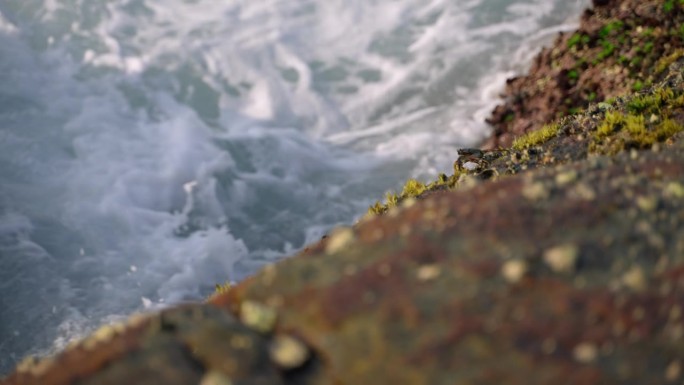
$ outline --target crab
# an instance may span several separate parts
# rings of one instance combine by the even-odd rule
[[[454,163],[454,170],[456,173],[467,172],[478,176],[484,179],[488,179],[494,175],[499,174],[494,170],[489,168],[491,161],[501,156],[501,151],[488,151],[472,148],[463,148],[457,150],[459,157]]]
[[[470,171],[477,171],[482,170],[488,167],[490,162],[485,158],[486,152],[478,149],[472,148],[463,148],[456,150],[459,156],[454,164],[454,168],[459,171],[467,170]],[[469,163],[474,164],[474,167],[468,165]]]

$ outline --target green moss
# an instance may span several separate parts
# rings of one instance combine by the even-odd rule
[[[647,28],[642,29],[642,35],[648,37],[650,37],[654,36],[654,32],[655,32],[654,28],[650,27],[645,27]]]
[[[606,40],[601,42],[602,49],[597,56],[597,61],[602,61],[607,58],[611,56],[612,56],[615,51],[616,47],[615,46],[612,42]]]
[[[645,120],[643,115],[626,115],[623,119],[625,128],[631,135],[635,137],[642,134],[646,129]]]
[[[684,94],[676,94],[671,88],[665,87],[651,89],[649,93],[632,96],[620,110],[607,111],[594,133],[592,142],[589,146],[590,152],[613,154],[628,148],[649,148],[656,143],[666,140],[675,134],[684,130],[681,124],[671,118],[675,111],[684,107]]]
[[[368,214],[381,214],[396,206],[405,199],[418,196],[427,191],[427,186],[424,184],[414,179],[409,179],[405,184],[400,195],[398,195],[392,192],[387,192],[385,196],[385,203],[377,202],[368,209]]]
[[[670,12],[674,9],[675,5],[675,0],[666,0],[663,6],[664,11],[666,12]]]
[[[388,192],[385,197],[386,205],[387,209],[391,208],[396,207],[399,201],[399,197],[396,194]]]
[[[371,206],[370,206],[367,213],[371,215],[376,215],[381,214],[386,210],[384,205],[379,201],[377,201]]]
[[[627,104],[628,111],[638,114],[653,113],[659,113],[664,105],[675,100],[675,95],[671,88],[659,88],[649,94],[634,96]]]
[[[622,119],[623,115],[619,112],[615,111],[608,111],[605,115],[604,119],[598,127],[595,133],[595,139],[602,139],[612,135],[616,131],[617,131],[622,123]]]
[[[661,141],[667,139],[680,132],[684,131],[684,126],[675,121],[670,119],[665,119],[660,125],[656,133],[657,138]]]
[[[608,23],[602,27],[599,31],[599,34],[600,38],[604,39],[609,36],[613,34],[615,32],[623,29],[624,25],[623,21],[617,20]]]
[[[417,196],[421,194],[426,191],[426,186],[422,183],[414,179],[409,179],[404,186],[401,195],[403,197],[413,197]]]
[[[588,45],[592,39],[587,35],[579,33],[574,33],[568,40],[567,44],[568,48],[571,48],[576,47],[580,45]]]
[[[519,151],[541,144],[549,140],[557,135],[559,130],[560,126],[559,124],[549,124],[551,125],[546,125],[539,130],[528,133],[514,140],[512,145],[512,149]]]
[[[666,119],[656,126],[650,128],[645,124],[643,116],[627,116],[625,126],[630,135],[630,145],[642,148],[649,147],[658,142],[663,141],[675,134],[682,131],[684,128],[674,120]]]
[[[644,87],[644,85],[642,81],[640,80],[636,80],[632,87],[633,91],[637,92],[642,90]]]
[[[232,287],[231,283],[229,282],[225,282],[227,283],[220,284],[216,284],[215,287],[214,295],[218,295],[226,293],[230,291]]]
[[[671,54],[660,59],[657,63],[655,67],[655,72],[657,75],[662,73],[673,63],[680,58],[684,56],[684,49],[678,49]],[[684,28],[684,25],[681,26]]]
[[[670,105],[674,107],[684,107],[684,94],[675,98],[670,101]]]
[[[653,50],[654,46],[654,42],[650,41],[649,41],[643,46],[643,50],[642,51],[646,53],[650,53]]]
[[[428,188],[432,187],[432,185],[444,185],[448,184],[449,180],[449,178],[446,174],[442,173],[441,172],[438,176],[438,179],[430,185],[429,184]]]
[[[432,191],[450,189],[456,188],[460,175],[467,171],[462,170],[455,165],[453,175],[449,176],[443,173],[439,174],[437,179],[427,185],[414,179],[409,179],[402,188],[402,192],[398,194],[391,192],[386,193],[384,203],[378,201],[373,205],[369,207],[367,215],[380,215],[397,206],[403,201],[410,198],[416,198],[427,192]]]
[[[614,154],[631,149],[645,149],[665,140],[684,130],[681,120],[684,106],[684,93],[680,88],[672,89],[682,81],[677,75],[682,67],[675,61],[684,55],[678,53],[661,62],[673,67],[667,79],[654,88],[650,85],[654,79],[645,75],[633,81],[638,94],[610,98],[588,109],[589,113],[563,119],[517,138],[509,149],[499,149],[495,151],[482,151],[474,149],[461,149],[458,154],[464,156],[454,163],[454,175],[440,174],[435,181],[425,184],[413,179],[408,180],[399,193],[388,192],[383,202],[377,202],[368,209],[369,214],[383,214],[409,197],[422,197],[432,191],[454,189],[464,180],[463,175],[471,175],[482,181],[497,175],[513,175],[532,168],[565,161],[572,158],[585,156],[589,153]],[[572,112],[581,112],[576,104],[578,100],[593,101],[599,98],[597,90],[591,88],[581,89],[583,97],[563,100],[562,107]],[[476,169],[466,169],[461,164],[467,161],[477,163]],[[551,140],[556,137],[567,138],[562,140]],[[568,77],[575,77],[569,71]]]
[[[617,48],[614,42],[609,39],[616,37],[621,43],[626,37],[619,33],[624,29],[624,22],[617,20],[606,24],[598,31],[598,45],[602,48],[593,61],[594,66],[599,63],[612,56],[616,52]]]
[[[568,48],[571,48],[578,45],[581,41],[582,39],[582,35],[578,33],[574,33],[569,39],[567,43]]]

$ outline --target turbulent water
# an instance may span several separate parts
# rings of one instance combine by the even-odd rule
[[[205,296],[216,283],[237,280],[315,240],[336,224],[353,222],[371,202],[409,177],[427,178],[450,170],[457,147],[476,145],[489,131],[483,122],[507,76],[524,69],[532,54],[559,31],[570,28],[588,1],[546,0],[51,0],[0,0],[0,374],[27,354],[49,352],[98,325],[135,311]]]

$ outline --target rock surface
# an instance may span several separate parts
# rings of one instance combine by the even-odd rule
[[[589,105],[645,88],[658,81],[669,62],[684,55],[684,7],[680,0],[593,0],[595,7],[583,14],[579,28],[575,33],[560,34],[552,47],[544,49],[536,58],[528,75],[509,79],[504,93],[505,103],[497,107],[488,121],[495,129],[493,137],[487,142],[487,148],[508,147],[516,136],[539,129],[546,123],[581,110]]]
[[[500,384],[684,384],[684,101],[684,60],[666,50],[667,65],[641,93],[596,105],[516,140],[509,149],[462,151],[476,167],[464,172],[457,163],[451,182],[420,189],[417,199],[407,197],[383,214],[369,216],[352,228],[340,228],[294,257],[268,267],[235,287],[223,289],[204,304],[185,305],[156,314],[132,318],[127,325],[106,327],[54,357],[41,360],[27,359],[1,385],[190,384],[213,385],[244,384]],[[623,10],[634,1],[594,1],[612,9],[597,9],[589,18],[622,10],[626,16],[659,17],[671,3],[673,15],[682,15],[682,1],[643,1],[632,11]],[[537,116],[508,122],[525,126]],[[567,46],[567,36],[560,39],[560,50]],[[551,83],[548,92],[561,92]]]

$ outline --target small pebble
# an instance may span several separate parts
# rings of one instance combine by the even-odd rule
[[[572,170],[570,171],[558,174],[555,178],[556,184],[560,185],[558,186],[563,186],[573,182],[577,179],[578,176],[576,171]]]
[[[671,182],[666,186],[665,190],[665,194],[672,197],[677,198],[684,198],[684,187],[682,184],[675,182]]]
[[[523,260],[512,260],[504,263],[502,267],[502,274],[507,281],[511,283],[517,283],[523,278],[526,273],[528,268],[527,263]]]
[[[425,265],[418,268],[417,275],[418,280],[424,282],[430,281],[435,279],[440,276],[442,272],[439,266],[435,265]]]
[[[51,358],[44,358],[40,359],[33,356],[29,356],[22,361],[17,367],[17,373],[26,373],[37,377],[41,376],[47,372],[50,368],[54,367],[55,361]]]
[[[241,303],[240,310],[240,319],[245,325],[254,330],[264,333],[272,331],[275,326],[277,319],[277,312],[273,309],[253,301],[246,300]]]
[[[680,379],[680,378],[682,374],[682,367],[679,361],[674,361],[666,368],[665,377],[666,381],[670,382],[674,382]]]
[[[83,340],[81,345],[84,349],[89,350],[94,348],[98,345],[109,341],[113,339],[118,333],[122,332],[126,327],[122,324],[115,324],[111,325],[106,325],[101,327],[89,336]]]
[[[623,275],[622,280],[623,284],[629,288],[635,291],[642,291],[646,289],[647,284],[647,280],[644,272],[642,268],[638,267],[634,267]]]
[[[212,370],[204,375],[201,380],[200,385],[233,385],[232,381],[227,375],[215,370]]]
[[[549,192],[542,182],[535,182],[530,184],[526,184],[523,188],[522,195],[529,200],[534,201],[545,199],[549,196]]]
[[[577,246],[573,244],[565,244],[567,245],[562,245],[546,250],[543,257],[546,264],[556,273],[571,273],[575,270],[579,254],[579,250]]]
[[[290,336],[282,335],[278,335],[273,340],[269,348],[269,354],[273,362],[282,369],[288,370],[295,369],[302,366],[310,357],[310,351],[302,342]]]
[[[589,201],[596,199],[596,193],[588,184],[584,183],[580,183],[574,188],[573,193],[574,195],[581,199]]]
[[[586,364],[594,362],[598,357],[598,351],[597,347],[593,344],[589,343],[582,343],[577,345],[573,351],[573,355],[576,361]]]
[[[655,210],[656,209],[658,204],[658,200],[654,197],[643,197],[643,196],[637,198],[637,204],[639,208],[643,211],[647,212],[651,212]]]
[[[330,255],[338,252],[346,248],[355,238],[354,232],[349,228],[345,227],[336,229],[331,235],[326,245],[326,253]]]
[[[405,208],[409,208],[413,206],[417,203],[417,201],[414,197],[410,197],[403,200],[401,205]]]
[[[33,368],[40,362],[39,358],[34,356],[27,356],[17,365],[16,370],[19,373],[30,373],[32,369]]]

